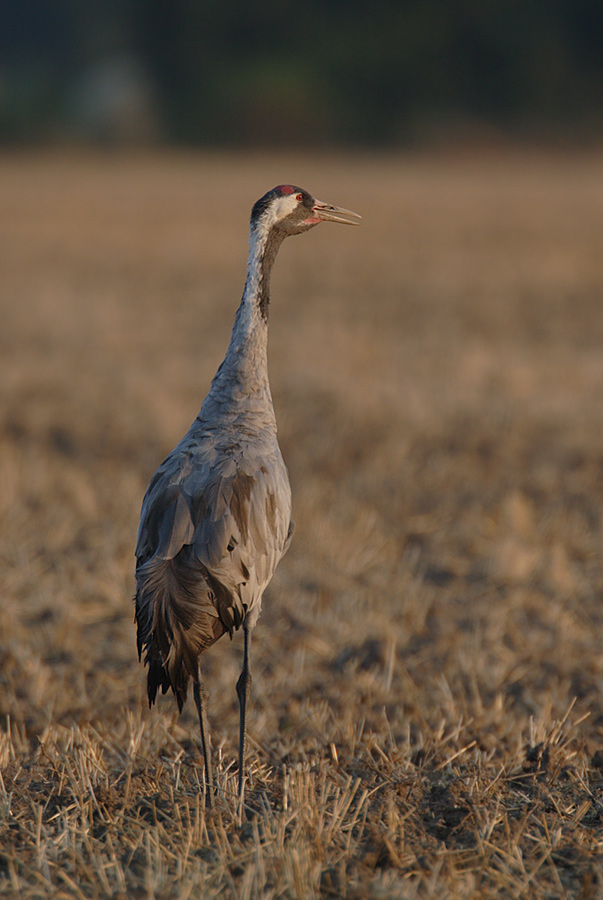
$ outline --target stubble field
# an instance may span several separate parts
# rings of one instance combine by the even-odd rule
[[[603,535],[603,156],[496,155],[486,158],[174,156],[4,156],[0,170],[0,895],[23,898],[416,898],[603,897]],[[242,636],[219,642],[204,658],[219,795],[214,814],[202,808],[202,757],[192,702],[180,719],[169,696],[147,710],[144,673],[136,658],[133,612],[133,554],[141,498],[156,466],[189,426],[223,355],[244,279],[248,214],[253,201],[276,183],[297,182],[322,199],[359,211],[364,218],[360,229],[326,225],[283,245],[273,277],[269,357],[280,441],[291,475],[297,528],[292,546],[267,592],[252,647],[253,676],[247,805],[242,825],[235,818],[238,707],[234,688],[242,658]]]

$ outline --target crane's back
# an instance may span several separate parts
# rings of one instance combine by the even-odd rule
[[[224,415],[211,427],[203,414],[155,473],[143,502],[137,550],[137,613],[139,653],[145,650],[145,660],[149,666],[148,680],[149,700],[153,703],[158,689],[173,688],[180,707],[184,702],[189,677],[196,677],[199,656],[226,632],[232,634],[249,615],[254,625],[260,610],[262,595],[289,543],[291,528],[291,498],[287,472],[269,416],[264,426],[242,413],[238,422]]]

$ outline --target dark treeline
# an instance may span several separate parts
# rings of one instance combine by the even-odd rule
[[[391,145],[434,138],[469,127],[493,128],[503,133],[535,136],[600,134],[603,96],[603,4],[588,0],[331,0],[267,0],[257,3],[241,0],[4,0],[0,10],[0,140],[36,141],[74,137],[110,141],[161,140],[201,144],[357,144]]]

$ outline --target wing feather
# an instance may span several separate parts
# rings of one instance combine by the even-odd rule
[[[149,486],[143,502],[137,547],[137,613],[139,652],[146,648],[145,660],[149,666],[149,699],[152,703],[159,687],[165,691],[171,685],[181,705],[198,656],[223,633],[239,628],[250,609],[258,614],[261,595],[291,539],[290,494],[287,473],[275,440],[220,447],[208,441],[192,441],[178,446],[159,468]]]

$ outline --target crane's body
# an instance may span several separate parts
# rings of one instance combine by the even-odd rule
[[[235,320],[228,350],[198,415],[186,435],[162,463],[151,480],[143,501],[136,553],[138,649],[148,667],[148,699],[152,705],[158,692],[172,689],[181,711],[191,678],[200,722],[208,803],[212,802],[211,762],[206,715],[207,693],[203,687],[199,665],[200,655],[224,634],[243,627],[245,635],[243,670],[237,686],[241,710],[239,754],[239,795],[242,801],[245,746],[245,715],[250,683],[249,660],[250,635],[260,613],[262,595],[292,538],[291,495],[287,471],[277,441],[277,430],[267,371],[267,342],[270,268],[286,235],[303,232],[324,219],[357,224],[357,215],[319,202],[299,188],[279,186],[259,200],[252,210],[249,264],[244,292]]]

